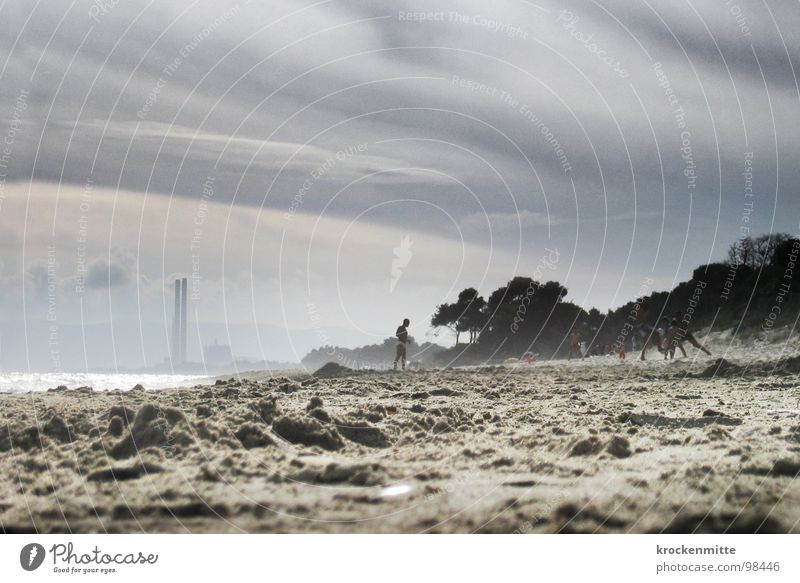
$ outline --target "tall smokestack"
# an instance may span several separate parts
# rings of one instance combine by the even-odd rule
[[[183,278],[181,281],[181,342],[180,350],[181,356],[181,362],[187,362],[187,305],[187,291],[188,285],[187,278]]]
[[[172,339],[172,346],[171,355],[172,365],[174,366],[180,362],[180,345],[181,323],[181,285],[180,280],[176,279],[174,283],[174,309],[173,316]]]

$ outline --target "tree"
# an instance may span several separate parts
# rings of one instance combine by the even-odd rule
[[[728,264],[735,266],[744,266],[753,269],[757,269],[756,256],[757,258],[756,242],[752,237],[748,236],[740,239],[731,245],[728,251]]]
[[[486,303],[475,288],[467,288],[458,294],[457,302],[450,304],[444,303],[437,306],[431,321],[432,327],[446,327],[456,333],[456,345],[458,345],[461,332],[468,332],[470,345],[478,339],[478,332],[484,325],[486,321],[485,307]]]
[[[739,238],[729,247],[727,261],[700,266],[693,271],[691,279],[678,284],[670,290],[653,291],[604,314],[596,309],[586,311],[566,300],[567,288],[554,281],[542,283],[528,277],[516,276],[483,299],[473,287],[463,290],[454,303],[439,305],[432,321],[433,326],[444,325],[455,331],[457,344],[461,332],[469,332],[471,343],[478,343],[466,356],[472,359],[518,357],[530,349],[546,356],[565,354],[565,339],[572,329],[579,329],[591,347],[605,349],[616,344],[630,346],[635,337],[637,346],[642,348],[637,330],[642,324],[655,325],[664,317],[673,318],[679,310],[694,330],[705,327],[762,330],[765,316],[773,305],[780,305],[781,322],[792,322],[800,312],[800,238],[781,233]]]
[[[769,267],[775,264],[775,258],[776,250],[793,239],[790,235],[782,233],[774,233],[776,234],[761,235],[755,239],[756,255],[756,261],[759,268],[764,267]]]
[[[489,319],[480,335],[480,344],[488,351],[499,351],[503,354],[521,354],[535,343],[537,351],[541,353],[554,353],[560,349],[565,335],[577,319],[586,315],[581,308],[563,300],[567,293],[567,289],[557,282],[551,281],[540,283],[529,277],[516,276],[503,287],[497,289],[490,295],[485,313]]]
[[[770,266],[775,267],[783,271],[790,262],[796,262],[798,259],[798,252],[800,249],[800,240],[787,235],[782,235],[780,241],[776,244],[770,259]]]
[[[456,344],[458,344],[459,331],[457,328],[458,317],[457,306],[456,304],[450,304],[444,303],[439,305],[438,305],[431,319],[431,326],[435,328],[439,328],[443,327],[451,330],[456,333]]]
[[[486,321],[486,302],[484,298],[479,295],[478,291],[473,288],[467,288],[460,293],[456,304],[460,310],[460,314],[458,320],[458,328],[469,333],[469,343],[471,344],[477,341],[478,333],[483,327]]]

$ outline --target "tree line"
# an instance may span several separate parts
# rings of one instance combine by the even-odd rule
[[[725,261],[703,265],[694,270],[692,278],[679,284],[671,291],[651,292],[605,313],[593,308],[587,311],[564,299],[569,290],[555,281],[540,282],[530,277],[517,276],[492,292],[486,300],[475,288],[467,288],[459,293],[455,302],[438,305],[431,319],[432,327],[451,330],[456,335],[456,346],[442,356],[480,359],[519,356],[528,351],[538,352],[543,357],[564,356],[569,349],[567,337],[573,329],[578,331],[593,353],[605,353],[621,343],[631,349],[631,325],[632,318],[654,325],[663,317],[672,318],[679,310],[695,330],[712,326],[714,330],[733,329],[738,333],[768,335],[781,326],[794,325],[800,312],[800,299],[797,262],[800,249],[800,239],[786,234],[780,233],[755,237],[742,237],[730,246]],[[467,337],[466,343],[461,342],[462,335]]]

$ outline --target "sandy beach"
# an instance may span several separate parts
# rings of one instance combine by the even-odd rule
[[[271,378],[256,374],[195,388],[119,391],[63,390],[0,396],[0,527],[6,532],[497,532],[501,533],[612,532],[800,532],[800,383],[800,358],[764,359],[747,365],[734,353],[719,367],[715,358],[618,362],[612,358],[408,373],[330,371],[330,375]]]

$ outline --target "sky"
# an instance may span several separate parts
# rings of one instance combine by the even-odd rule
[[[516,275],[532,276],[544,257],[558,257],[536,275],[565,284],[570,302],[606,311],[649,291],[670,289],[702,264],[723,259],[727,248],[740,234],[800,231],[800,83],[800,5],[796,2],[610,0],[601,2],[455,1],[64,1],[5,0],[0,12],[0,371],[118,370],[158,365],[169,354],[174,278],[189,277],[189,358],[199,361],[203,345],[226,342],[240,358],[298,361],[310,349],[327,343],[349,346],[383,341],[406,316],[416,339],[452,343],[448,334],[429,328],[435,305],[454,300],[461,288],[474,287],[486,295]]]

